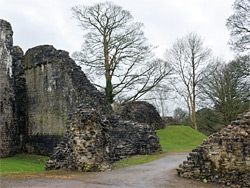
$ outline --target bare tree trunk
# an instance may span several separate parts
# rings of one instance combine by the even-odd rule
[[[195,107],[195,103],[189,99],[187,98],[186,100],[188,109],[188,113],[193,126],[196,131],[197,129],[196,116]]]
[[[113,97],[113,93],[112,93],[113,91],[112,78],[110,70],[109,57],[108,46],[108,44],[105,33],[104,36],[104,49],[105,65],[105,72],[106,84],[105,91],[106,97],[110,103],[113,103],[114,101]]]
[[[194,49],[192,49],[192,71],[193,69],[192,77],[193,81],[192,82],[192,99],[191,103],[192,107],[192,121],[193,119],[192,123],[195,130],[197,130],[196,114],[196,80],[195,82],[196,76],[195,62],[195,58]]]
[[[164,105],[164,101],[162,100],[160,101],[162,113],[162,117],[166,117],[165,116],[164,110],[165,111]]]
[[[192,123],[195,130],[197,130],[197,126],[196,117],[195,106],[192,106]]]

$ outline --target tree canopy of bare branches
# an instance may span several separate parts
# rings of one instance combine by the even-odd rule
[[[173,80],[172,84],[179,95],[183,97],[187,105],[189,116],[193,125],[194,129],[198,130],[197,129],[195,110],[196,110],[196,99],[199,94],[197,85],[199,84],[204,77],[204,73],[207,65],[211,59],[211,49],[204,46],[204,42],[196,33],[191,33],[180,39],[177,39],[170,49],[166,51],[166,57],[168,62],[170,63],[174,70],[175,76]]]
[[[122,7],[116,5],[110,2],[104,2],[89,6],[77,6],[72,8],[74,17],[79,21],[79,25],[83,28],[84,34],[84,42],[82,45],[82,50],[73,54],[73,58],[84,65],[88,71],[90,76],[95,77],[93,80],[94,84],[105,92],[107,99],[112,103],[115,97],[118,102],[125,102],[131,100],[135,100],[141,97],[161,82],[164,77],[169,74],[169,70],[165,62],[153,58],[154,56],[152,52],[154,46],[147,44],[147,39],[146,39],[142,30],[143,24],[139,22],[134,22],[132,16],[129,11],[123,10]],[[95,82],[97,77],[101,78],[101,82]]]
[[[229,43],[234,51],[239,52],[243,52],[250,51],[250,0],[236,0],[233,5],[234,13],[234,14],[229,17],[226,24],[229,30],[231,35],[231,39]]]

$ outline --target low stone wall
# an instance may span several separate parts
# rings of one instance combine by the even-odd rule
[[[109,131],[109,136],[110,134],[112,153],[112,158],[114,161],[134,155],[141,155],[152,154],[156,152],[160,152],[161,151],[161,147],[159,143],[159,139],[156,134],[156,133],[153,128],[149,125],[144,123],[140,123],[130,120],[131,121],[125,120],[124,120],[120,117],[116,115],[115,115],[109,118],[109,120],[111,129]]]
[[[161,150],[158,137],[157,137],[155,132],[149,125],[136,123],[134,122],[121,120],[120,117],[114,116],[109,118],[101,113],[101,112],[90,107],[85,104],[80,106],[74,113],[69,116],[68,121],[67,132],[64,138],[64,141],[58,144],[53,155],[46,165],[46,170],[57,169],[61,169],[81,171],[102,171],[110,168],[112,163],[117,160],[133,155],[140,154],[151,154]]]
[[[250,187],[250,109],[244,113],[238,116],[237,120],[233,122],[227,127],[216,133],[211,135],[207,140],[204,140],[202,144],[192,151],[186,161],[181,164],[177,170],[179,176],[192,179],[201,180],[205,179],[210,182],[214,182],[219,183],[223,185],[227,185],[231,187]]]

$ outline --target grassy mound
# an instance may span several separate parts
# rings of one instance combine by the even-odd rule
[[[18,154],[13,157],[5,158],[0,159],[0,173],[15,172],[35,172],[44,171],[45,163],[49,158],[50,157],[39,156],[41,155],[25,154]]]
[[[200,145],[203,140],[203,139],[207,139],[207,136],[206,136],[201,133],[197,131],[196,131],[190,127],[186,126],[166,126],[166,129],[156,130],[157,136],[159,137],[161,146],[162,146],[163,151],[171,152],[186,151],[190,151],[199,145]]]

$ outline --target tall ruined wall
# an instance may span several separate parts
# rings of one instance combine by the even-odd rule
[[[0,132],[1,135],[0,140],[0,156],[3,157],[7,156],[11,153],[13,149],[14,141],[12,138],[14,133],[13,133],[12,129],[14,126],[13,116],[14,116],[13,112],[14,92],[13,88],[12,65],[11,49],[12,47],[12,33],[13,35],[12,29],[9,23],[3,20],[0,20],[0,76]]]
[[[15,135],[17,139],[17,142],[20,148],[19,150],[24,151],[25,149],[26,140],[27,136],[27,126],[28,120],[26,108],[27,108],[27,100],[26,85],[26,81],[24,73],[24,57],[22,49],[18,46],[14,46],[12,49],[12,56],[13,66],[12,66],[14,82],[14,90],[15,98],[14,109],[14,113],[16,118],[16,122],[17,126],[15,131]]]
[[[227,185],[231,187],[250,187],[250,108],[248,111],[238,116],[238,120],[233,122],[226,128],[217,133],[213,134],[199,146],[190,153],[187,161],[184,161],[177,170],[180,177],[202,180],[206,179],[207,181],[219,183],[223,185]]]
[[[43,45],[28,50],[25,55],[25,72],[27,88],[28,106],[27,110],[29,119],[28,132],[28,141],[27,148],[29,152],[34,152],[48,155],[52,152],[53,148],[62,138],[66,131],[66,122],[68,113],[72,111],[81,103],[87,103],[94,108],[107,112],[111,110],[110,106],[103,95],[92,85],[81,70],[69,56],[68,52],[60,50],[56,50],[53,46],[47,45]]]
[[[11,26],[7,21],[0,19],[0,157],[6,157],[12,155],[17,152],[23,147],[24,143],[24,135],[25,119],[24,121],[25,113],[25,105],[17,103],[26,99],[22,98],[21,100],[23,89],[24,83],[24,79],[20,78],[22,67],[22,62],[23,54],[22,50],[18,47],[13,47],[13,41],[12,37],[13,33]],[[23,118],[23,121],[18,121]]]

